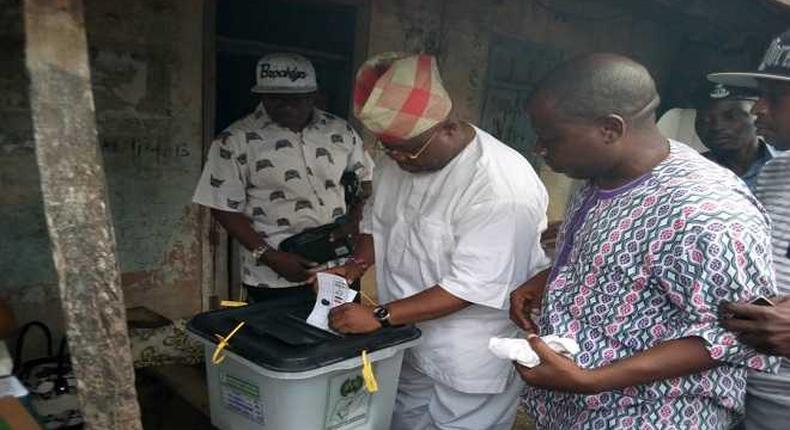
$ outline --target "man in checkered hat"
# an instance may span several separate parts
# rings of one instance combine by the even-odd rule
[[[723,325],[739,334],[739,339],[760,351],[785,358],[777,375],[751,371],[748,378],[745,428],[749,430],[787,429],[790,425],[790,75],[790,29],[772,41],[758,69],[752,72],[735,72],[715,73],[708,76],[711,81],[728,85],[759,89],[761,96],[751,111],[756,117],[757,132],[769,138],[776,148],[783,151],[777,157],[766,164],[756,180],[755,195],[763,204],[772,220],[772,246],[777,289],[780,295],[758,303],[729,304],[724,307],[725,311],[734,317],[724,321]]]
[[[331,310],[330,325],[342,333],[368,333],[390,325],[416,323],[422,331],[422,342],[405,354],[393,418],[392,429],[512,429],[522,384],[508,361],[496,359],[487,348],[490,337],[518,337],[518,328],[508,319],[508,298],[511,291],[550,264],[538,241],[546,226],[547,192],[531,166],[521,155],[479,128],[450,116],[452,101],[444,89],[434,56],[387,53],[368,60],[357,74],[354,96],[355,115],[377,137],[386,156],[380,163],[374,183],[374,199],[368,202],[361,226],[362,233],[352,261],[333,271],[354,280],[375,264],[380,303],[378,307],[350,304]]]
[[[260,103],[253,113],[235,122],[217,136],[209,151],[203,173],[194,196],[194,202],[210,208],[214,217],[241,245],[242,281],[251,300],[262,301],[285,295],[313,295],[307,282],[316,263],[299,254],[278,250],[281,241],[307,230],[332,223],[348,213],[341,178],[345,172],[353,172],[369,190],[372,173],[372,161],[363,148],[362,140],[347,122],[333,115],[315,108],[317,86],[315,70],[306,58],[295,54],[279,53],[265,56],[258,61],[256,72],[256,84],[250,91],[260,95]]]

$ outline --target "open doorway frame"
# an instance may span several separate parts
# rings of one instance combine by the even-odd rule
[[[241,285],[236,281],[240,274],[234,275],[234,270],[238,270],[231,251],[232,242],[225,231],[211,216],[210,211],[206,208],[202,208],[200,218],[201,240],[201,293],[203,310],[216,309],[222,299],[238,299]],[[215,130],[217,96],[216,92],[217,66],[217,33],[216,24],[218,0],[203,0],[203,47],[202,51],[203,65],[202,82],[203,86],[202,97],[203,102],[202,117],[202,162],[204,163],[217,130]],[[356,11],[353,54],[352,58],[353,70],[357,69],[367,56],[369,43],[369,28],[371,9],[370,0],[291,0],[306,5],[325,5],[329,3],[354,7]],[[354,125],[359,126],[353,118],[348,118]]]

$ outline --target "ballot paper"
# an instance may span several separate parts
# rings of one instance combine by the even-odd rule
[[[492,337],[489,341],[489,350],[498,358],[516,361],[520,364],[526,367],[531,368],[540,364],[540,359],[527,340],[523,338],[502,338]],[[541,338],[552,350],[565,356],[571,358],[579,352],[580,348],[575,340],[568,338],[564,338],[554,335],[548,335]]]
[[[316,302],[312,311],[307,319],[307,323],[318,328],[335,333],[328,325],[329,311],[333,308],[340,305],[352,302],[358,293],[350,288],[345,278],[335,275],[327,273],[317,273],[317,280],[318,289]]]

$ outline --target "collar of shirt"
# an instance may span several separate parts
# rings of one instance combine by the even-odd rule
[[[762,137],[758,137],[759,141],[763,144],[768,153],[770,158],[768,159],[772,159],[775,158],[783,152],[777,149],[772,145],[768,144]]]
[[[758,139],[759,143],[758,151],[755,158],[750,164],[745,172],[740,176],[752,189],[753,181],[762,169],[765,164],[781,154],[781,151],[779,151],[760,137]],[[726,167],[712,151],[706,151],[700,155],[724,167]]]
[[[750,180],[757,176],[757,175],[765,164],[766,163],[776,157],[780,153],[774,147],[766,142],[761,137],[759,140],[759,145],[758,154],[747,170],[742,176],[743,179]]]

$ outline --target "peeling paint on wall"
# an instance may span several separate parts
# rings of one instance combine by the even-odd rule
[[[119,99],[122,104],[136,108],[142,99],[147,93],[146,89],[147,77],[147,62],[130,52],[116,52],[103,50],[99,51],[93,50],[92,63],[95,71],[93,75],[94,85],[94,91],[98,92],[102,90],[108,91]]]
[[[202,59],[202,8],[192,2],[148,1],[144,2],[88,1],[85,7],[93,88],[96,105],[99,138],[109,187],[110,200],[127,305],[144,305],[171,318],[189,315],[200,309],[201,250],[198,211],[191,205],[191,196],[201,169]],[[27,93],[28,83],[24,68],[23,31],[21,24],[21,0],[0,0],[0,35],[0,67],[11,72],[0,77],[0,195],[0,293],[9,297],[22,322],[42,317],[57,326],[57,294],[34,154]]]

